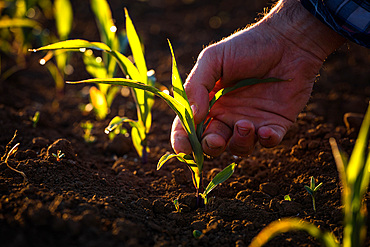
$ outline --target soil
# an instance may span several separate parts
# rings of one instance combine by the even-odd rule
[[[150,151],[147,164],[143,164],[132,147],[130,139],[123,136],[113,142],[104,133],[104,129],[113,116],[124,114],[131,118],[136,118],[132,98],[119,95],[115,98],[107,120],[96,120],[94,114],[82,112],[80,106],[88,103],[88,96],[82,92],[85,86],[66,85],[64,96],[57,95],[53,80],[45,67],[39,66],[38,61],[44,54],[34,53],[27,55],[27,67],[0,82],[0,156],[4,155],[14,144],[20,143],[18,152],[10,157],[8,164],[26,174],[28,182],[2,162],[0,168],[0,237],[2,246],[245,246],[268,224],[283,217],[297,217],[311,222],[341,239],[343,219],[341,201],[341,188],[328,139],[333,136],[347,153],[351,153],[362,117],[349,117],[347,127],[343,121],[344,114],[349,112],[362,114],[366,111],[370,95],[370,50],[348,43],[328,58],[323,67],[309,103],[279,146],[269,149],[258,147],[248,158],[237,158],[226,152],[219,157],[205,160],[204,170],[206,183],[221,169],[236,161],[238,165],[232,177],[211,192],[209,205],[205,208],[196,208],[194,190],[189,172],[184,165],[174,160],[168,162],[160,171],[156,171],[156,164],[162,154],[171,150],[169,139],[171,124],[174,115],[165,103],[157,98],[153,110],[153,124],[149,139]],[[171,40],[176,54],[181,74],[185,78],[204,45],[217,41],[258,18],[262,8],[272,6],[269,2],[257,0],[243,1],[182,0],[120,1],[110,1],[117,26],[121,30],[124,24],[123,7],[127,7],[137,29],[144,42],[148,67],[156,70],[157,80],[168,86],[170,82],[171,60],[166,38]],[[94,19],[88,1],[72,1],[75,21],[71,38],[99,39]],[[293,232],[280,235],[269,242],[268,246],[319,246],[319,242],[303,232]],[[304,188],[309,182],[311,176],[324,184],[317,195],[317,214],[313,211],[311,198]],[[75,70],[66,80],[89,79],[79,56],[74,55],[71,62]],[[91,143],[84,141],[81,123],[92,121],[95,141]],[[11,66],[13,61],[8,57],[2,57],[2,72]],[[40,120],[34,128],[30,119],[36,111],[40,111]],[[199,240],[193,237],[192,230],[201,230],[204,235]],[[172,202],[177,198],[183,211],[177,213]],[[65,156],[59,161],[52,155],[61,149]],[[368,210],[370,194],[366,193],[365,200]],[[365,247],[370,245],[370,235],[368,231]],[[290,195],[293,201],[284,201],[284,195]],[[52,23],[46,23],[53,32]],[[11,141],[16,130],[16,137]]]

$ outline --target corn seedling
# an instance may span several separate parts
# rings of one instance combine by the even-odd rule
[[[33,128],[37,128],[36,127],[39,121],[40,113],[39,111],[36,111],[33,117],[30,117],[30,119],[32,123]]]
[[[61,150],[57,150],[57,153],[56,154],[54,153],[51,154],[56,158],[57,162],[61,161],[62,158],[66,156],[65,155],[64,152],[63,154]]]
[[[41,27],[39,23],[28,16],[28,11],[31,7],[26,5],[26,1],[15,0],[13,1],[9,1],[0,8],[0,48],[1,54],[5,54],[14,59],[16,65],[5,69],[5,71],[0,71],[0,79],[4,80],[14,73],[26,67],[26,61],[25,57],[27,50],[30,46],[35,36],[33,33],[41,32]]]
[[[50,34],[43,38],[42,43],[44,44],[53,42],[62,41],[67,39],[71,31],[73,19],[73,13],[71,4],[69,0],[55,0],[52,8],[54,13],[57,35]],[[69,54],[64,51],[49,51],[39,62],[41,65],[45,65],[54,79],[57,93],[57,95],[62,95],[64,90],[64,79],[66,74],[72,74],[73,68],[68,64],[69,58]],[[55,63],[49,61],[55,56]]]
[[[285,195],[284,198],[285,201],[292,201],[290,196],[289,195]]]
[[[187,155],[183,153],[175,154],[168,153],[162,156],[157,165],[157,171],[161,168],[165,162],[172,158],[176,158],[187,165],[191,172],[194,186],[196,189],[197,203],[200,207],[202,197],[206,205],[207,201],[207,195],[219,184],[225,181],[233,174],[236,164],[234,163],[228,166],[213,179],[202,193],[202,174],[204,158],[203,150],[200,143],[203,133],[212,119],[205,120],[196,127],[194,121],[193,114],[180,77],[172,47],[169,41],[169,44],[173,60],[172,65],[172,77],[173,97],[161,91],[153,86],[142,83],[137,80],[126,79],[122,78],[100,79],[92,79],[74,82],[68,82],[73,84],[80,83],[99,83],[125,86],[137,89],[138,92],[140,89],[153,94],[163,99],[178,116],[184,128],[188,135],[193,151],[192,155]],[[241,81],[232,87],[223,89],[216,93],[210,102],[210,109],[222,95],[244,86],[265,82],[279,81],[280,79],[270,78],[268,79],[248,79]],[[122,56],[115,52],[107,50],[108,49],[103,43],[89,43],[85,41],[78,41],[92,47],[97,47],[113,54],[120,61],[122,61],[122,66],[126,65],[121,59]],[[139,122],[133,122],[124,118],[117,118],[107,127],[112,129],[121,122],[127,121],[134,126]],[[126,69],[133,69],[133,66],[127,66]]]
[[[355,146],[349,159],[347,155],[339,149],[335,139],[331,138],[330,141],[340,180],[343,187],[342,200],[342,204],[344,208],[344,227],[342,243],[342,247],[357,247],[362,246],[366,237],[366,232],[367,228],[366,223],[367,214],[366,207],[362,201],[369,185],[370,169],[369,139],[370,137],[370,107],[369,107],[364,118]],[[324,246],[331,247],[340,247],[339,242],[332,233],[323,231],[311,223],[298,219],[284,219],[273,222],[265,228],[255,237],[250,245],[251,247],[262,246],[278,234],[290,231],[303,230],[322,242]]]
[[[176,211],[176,212],[181,213],[181,209],[179,204],[178,199],[176,199],[173,201]]]
[[[91,143],[95,141],[96,140],[95,136],[92,135],[93,123],[89,122],[91,121],[88,121],[81,123],[81,125],[80,125],[84,132],[84,133],[83,137],[86,143]]]
[[[118,40],[112,38],[110,33],[107,29],[111,30],[113,23],[110,16],[102,16],[98,18],[102,24],[100,26],[106,36],[103,40],[107,40],[112,39],[117,41],[110,41],[111,46],[101,42],[91,42],[84,40],[69,40],[56,43],[33,50],[31,51],[54,50],[79,50],[86,53],[90,50],[102,51],[110,56],[109,62],[102,66],[102,60],[92,57],[88,58],[85,54],[85,62],[87,70],[92,73],[95,78],[103,78],[89,81],[89,82],[96,83],[100,88],[92,87],[90,91],[90,97],[99,118],[104,118],[108,112],[109,107],[113,99],[113,91],[107,92],[111,85],[116,85],[113,83],[99,83],[103,80],[110,80],[105,78],[112,76],[117,61],[122,71],[130,80],[126,81],[137,81],[149,86],[153,87],[155,83],[152,74],[148,74],[147,68],[141,43],[131,19],[130,18],[125,8],[127,37],[135,61],[135,65],[124,55],[115,49]],[[147,157],[149,150],[147,144],[147,136],[150,130],[152,119],[151,110],[154,103],[154,98],[153,94],[133,87],[131,87],[136,104],[138,120],[134,120],[123,117],[115,117],[106,129],[107,134],[126,121],[131,127],[131,137],[136,150],[139,155],[145,164]],[[97,13],[103,9],[107,11],[110,9],[105,0],[93,0],[96,4]],[[117,93],[118,87],[111,87]],[[112,21],[106,21],[107,18]]]
[[[304,187],[311,196],[312,199],[313,209],[316,214],[316,192],[322,187],[323,183],[318,184],[320,185],[315,186],[315,180],[313,176],[311,176],[310,181],[310,186],[305,185]]]
[[[203,233],[201,231],[197,230],[193,230],[193,234],[192,232],[194,238],[196,239],[200,239],[203,235]]]

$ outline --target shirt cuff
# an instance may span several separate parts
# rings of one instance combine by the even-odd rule
[[[357,1],[357,2],[350,0],[330,0],[326,1],[322,0],[300,0],[301,4],[312,14],[335,31],[346,38],[358,44],[370,48],[370,4],[366,1]]]

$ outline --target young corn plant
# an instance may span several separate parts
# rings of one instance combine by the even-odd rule
[[[344,227],[342,243],[342,247],[358,247],[363,246],[366,236],[367,227],[366,222],[367,215],[366,206],[363,202],[364,196],[368,188],[370,173],[370,157],[369,150],[370,128],[370,106],[365,115],[360,131],[350,158],[342,151],[339,148],[334,138],[330,138],[330,142],[340,179],[343,187],[342,200],[342,204],[344,208]],[[322,242],[323,246],[332,247],[340,247],[339,242],[332,233],[323,231],[314,225],[303,220],[291,218],[273,222],[261,231],[253,240],[249,247],[262,246],[278,234],[290,231],[304,231]]]
[[[118,41],[112,35],[110,30],[113,24],[111,17],[108,13],[109,7],[105,0],[92,0],[95,4],[93,8],[98,13],[105,12],[105,15],[98,15],[101,31],[104,35],[102,39],[107,41],[108,44],[101,42],[91,42],[79,39],[59,42],[33,50],[31,51],[62,50],[83,51],[86,53],[90,50],[100,51],[104,54],[108,54],[109,60],[103,64],[100,60],[90,55],[85,55],[85,62],[87,70],[95,77],[99,79],[89,81],[97,84],[99,88],[91,87],[90,94],[91,101],[98,114],[99,118],[104,118],[108,114],[108,110],[116,92],[119,87],[110,87],[116,84],[98,83],[102,80],[107,80],[107,77],[113,77],[114,71],[117,63],[126,76],[128,81],[139,81],[145,85],[153,87],[155,82],[152,76],[148,76],[148,72],[141,43],[127,10],[125,8],[126,22],[126,33],[133,56],[135,64],[115,48]],[[154,97],[152,93],[132,87],[133,96],[136,102],[137,114],[137,120],[129,119],[125,117],[114,117],[106,130],[107,134],[125,122],[131,125],[131,137],[135,148],[138,154],[142,159],[144,164],[147,160],[147,154],[149,150],[147,143],[147,136],[150,130],[152,121],[151,109],[154,103]]]
[[[65,156],[64,152],[63,154],[61,150],[57,150],[57,153],[52,153],[53,157],[55,157],[57,162],[60,162],[61,161],[64,156],[65,158]]]
[[[36,38],[33,32],[41,32],[41,25],[35,20],[27,16],[28,11],[30,7],[23,1],[15,0],[6,2],[2,1],[0,3],[0,79],[4,80],[18,71],[25,68],[26,64],[26,58],[27,50],[35,39]],[[5,68],[1,68],[1,58],[4,54],[14,60],[15,64],[16,65]]]
[[[50,34],[46,36],[42,36],[42,44],[53,43],[59,41],[67,40],[71,31],[73,19],[73,13],[71,4],[69,0],[55,0],[53,6],[53,11],[56,25],[57,35]],[[66,74],[71,74],[71,65],[69,65],[69,54],[65,51],[61,50],[59,51],[50,51],[38,62],[42,65],[45,65],[55,82],[57,96],[62,96],[64,93],[64,82]],[[49,62],[54,56],[56,62]]]
[[[323,183],[318,184],[320,185],[315,186],[315,180],[313,176],[311,176],[310,181],[310,186],[305,185],[304,187],[311,196],[313,205],[313,209],[316,214],[316,192],[322,187]]]
[[[202,182],[204,155],[201,145],[201,139],[204,131],[207,127],[211,120],[211,119],[204,120],[204,121],[195,127],[194,117],[186,94],[183,85],[177,66],[175,58],[171,44],[169,43],[173,61],[172,64],[172,77],[173,97],[161,91],[153,86],[134,80],[121,78],[101,79],[92,79],[74,82],[68,82],[73,84],[80,83],[99,83],[125,86],[148,92],[157,96],[164,100],[178,116],[184,128],[187,133],[193,150],[192,155],[187,155],[183,153],[175,154],[168,153],[162,156],[157,165],[157,171],[163,166],[165,162],[172,158],[176,158],[187,165],[192,174],[192,178],[195,189],[196,189],[197,201],[198,206],[202,206],[202,202],[206,205],[208,201],[207,196],[217,185],[225,181],[233,174],[236,164],[232,163],[219,173],[215,177],[203,191]],[[223,89],[217,92],[210,102],[210,109],[222,95],[244,86],[265,82],[280,81],[274,78],[270,78],[268,79],[248,79],[241,81],[232,87]],[[120,58],[117,53],[113,53],[119,62]],[[98,46],[104,48],[101,44],[91,44],[89,45]],[[114,126],[115,122],[111,124]],[[131,69],[129,66],[127,69]]]

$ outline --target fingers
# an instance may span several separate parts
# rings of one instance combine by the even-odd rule
[[[229,144],[229,148],[231,153],[238,156],[246,156],[250,154],[254,149],[254,147],[258,139],[255,133],[255,128],[252,122],[251,122],[247,120],[239,120],[235,125],[233,134]]]
[[[279,144],[282,140],[287,130],[288,129],[281,127],[283,126],[275,125],[271,125],[267,126],[263,126],[259,128],[257,132],[258,136],[258,139],[261,145],[268,148],[273,147]]]
[[[214,87],[216,82],[220,79],[222,71],[222,62],[219,58],[223,54],[220,54],[220,45],[216,44],[205,48],[200,54],[196,63],[188,77],[184,86],[185,86],[186,93],[190,104],[192,106],[194,114],[194,119],[196,124],[200,123],[208,114],[209,100],[209,92],[211,92]]]
[[[202,141],[202,146],[204,153],[205,153],[213,157],[218,156],[224,151],[230,138],[232,134],[232,131],[229,126],[228,126],[224,123],[218,120],[214,119],[213,119],[204,133]]]
[[[171,135],[171,142],[173,150],[178,154],[179,153],[191,154],[192,150],[192,148],[186,132],[183,128],[180,120],[176,115],[176,117],[173,122],[172,126]]]

